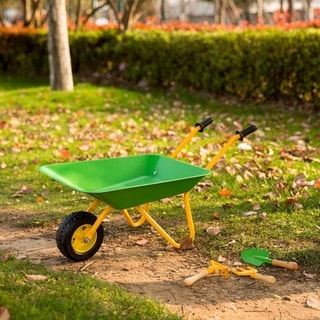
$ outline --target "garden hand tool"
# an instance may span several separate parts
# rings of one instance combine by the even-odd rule
[[[297,270],[299,265],[295,262],[290,262],[273,259],[269,258],[269,253],[267,250],[263,250],[254,248],[251,249],[248,249],[241,252],[241,257],[244,262],[251,264],[255,266],[260,266],[264,263],[266,263],[271,264],[271,265],[285,268],[293,270]]]
[[[276,282],[276,279],[272,276],[259,274],[257,270],[255,268],[248,266],[245,268],[240,267],[234,268],[232,268],[231,271],[235,274],[239,276],[249,276],[254,279],[264,281],[270,284],[272,284]]]
[[[229,272],[228,267],[218,262],[211,260],[210,262],[210,266],[206,269],[202,271],[197,274],[192,276],[185,279],[184,280],[183,282],[185,286],[190,286],[196,282],[197,281],[209,275],[210,274],[218,273],[219,274],[223,274],[225,279],[228,279],[229,277]]]

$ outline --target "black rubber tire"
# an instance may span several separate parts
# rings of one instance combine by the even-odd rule
[[[90,243],[85,243],[80,241],[84,246],[82,250],[78,251],[74,248],[73,244],[76,240],[79,243],[75,236],[77,231],[79,230],[87,228],[93,225],[97,218],[94,214],[88,212],[82,211],[74,212],[69,215],[63,220],[58,229],[56,235],[56,240],[57,246],[61,253],[66,257],[74,261],[82,261],[86,260],[94,255],[99,249],[103,241],[104,235],[104,230],[102,225],[99,226]]]

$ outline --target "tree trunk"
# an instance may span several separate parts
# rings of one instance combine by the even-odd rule
[[[263,14],[264,13],[263,10],[263,0],[257,0],[257,22],[258,24],[262,24],[264,23]]]
[[[220,19],[220,23],[223,25],[227,24],[226,23],[226,12],[227,4],[228,0],[221,0],[221,4]]]
[[[68,34],[66,9],[65,0],[48,0],[47,4],[48,14],[48,48],[49,56],[50,80],[51,90],[72,91],[74,87],[73,82],[73,77],[72,73],[70,52]]]
[[[214,23],[216,24],[220,24],[220,15],[221,5],[221,1],[219,0],[215,0],[214,3]]]
[[[80,30],[82,23],[81,18],[82,20],[82,9],[83,11],[82,4],[82,0],[78,0],[76,4],[76,14],[75,29],[76,31]]]
[[[288,0],[288,17],[287,22],[289,22],[289,23],[293,21],[294,8],[293,7],[293,0]]]

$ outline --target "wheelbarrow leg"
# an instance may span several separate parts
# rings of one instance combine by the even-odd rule
[[[189,230],[189,236],[192,241],[193,242],[195,238],[195,231],[192,214],[189,201],[189,197],[190,191],[184,194],[184,198],[185,212],[188,226]]]
[[[100,200],[96,199],[93,201],[92,201],[87,209],[87,212],[93,213],[93,211],[95,208],[100,202]]]
[[[106,208],[100,213],[95,222],[90,229],[89,229],[84,238],[84,241],[90,242],[91,239],[99,227],[102,223],[103,219],[104,220],[108,213],[109,213],[115,209],[109,206],[109,207]]]
[[[175,241],[157,222],[152,218],[144,208],[140,206],[136,206],[135,209],[145,218],[164,239],[174,247],[176,248],[180,248],[180,244]]]
[[[135,222],[131,217],[127,210],[128,209],[123,209],[125,210],[121,210],[121,211],[129,225],[132,227],[138,227],[142,225],[146,220],[147,219],[143,216],[141,216],[139,220]]]

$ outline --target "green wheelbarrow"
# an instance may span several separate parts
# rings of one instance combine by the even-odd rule
[[[99,249],[103,241],[104,233],[102,222],[111,211],[120,210],[131,227],[138,227],[146,221],[170,244],[176,248],[181,248],[181,244],[175,241],[150,215],[150,203],[154,201],[180,194],[184,194],[184,199],[186,218],[189,231],[189,239],[192,244],[195,237],[195,231],[189,201],[189,194],[192,189],[203,177],[211,174],[211,169],[225,153],[234,142],[243,138],[257,129],[254,125],[240,132],[239,131],[229,140],[205,168],[200,167],[175,159],[178,154],[197,132],[201,132],[212,123],[212,118],[207,118],[196,125],[169,157],[156,154],[151,154],[85,161],[58,163],[40,166],[38,170],[62,184],[67,186],[76,191],[91,195],[94,199],[85,211],[74,212],[65,217],[57,231],[56,237],[57,247],[64,256],[74,261],[83,261],[93,256]],[[108,204],[99,214],[95,214],[94,210],[100,202]],[[134,220],[129,213],[128,208],[133,208],[140,216],[139,220]]]

